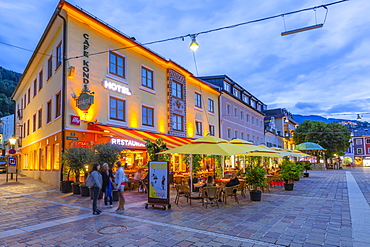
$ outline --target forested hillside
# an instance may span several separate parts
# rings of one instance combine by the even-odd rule
[[[10,98],[14,91],[18,82],[19,82],[21,75],[22,74],[18,73],[8,70],[5,69],[0,66],[0,117],[2,117],[13,114],[14,112],[14,104],[11,100]]]

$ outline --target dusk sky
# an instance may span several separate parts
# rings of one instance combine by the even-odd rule
[[[196,38],[200,46],[195,55],[199,76],[217,75],[226,74],[267,105],[268,109],[282,107],[293,113],[306,115],[315,114],[328,117],[356,119],[357,115],[363,113],[363,120],[370,121],[370,0],[351,0],[328,7],[327,20],[322,28],[285,36],[280,35],[284,30],[284,18],[287,31],[316,24],[314,10],[277,18],[201,35]],[[334,2],[336,0],[312,0],[308,1],[286,0],[224,0],[111,0],[107,1],[71,0],[70,3],[77,5],[131,37],[142,43],[195,33],[239,23],[281,14],[292,11]],[[35,1],[23,0],[0,0],[0,67],[22,73],[27,64],[32,52],[8,46],[12,45],[33,51],[36,46],[46,26],[58,3],[56,0],[39,0]],[[197,76],[192,52],[188,47],[191,40],[187,37],[184,41],[176,40],[147,46],[152,50],[166,58],[173,60]],[[323,23],[326,9],[320,8],[316,10],[317,23]]]

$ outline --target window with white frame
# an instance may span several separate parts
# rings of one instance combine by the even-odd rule
[[[250,138],[250,134],[247,134],[247,141],[248,141],[252,140]]]
[[[243,94],[242,98],[243,102],[248,103],[249,103],[249,97],[247,95]]]
[[[228,92],[230,92],[231,86],[229,83],[224,81],[224,90]]]
[[[184,129],[184,125],[183,116],[177,115],[178,114],[174,114],[173,113],[172,118],[173,129],[179,131],[183,131]]]
[[[52,70],[52,56],[50,56],[47,62],[47,80],[49,80],[52,76],[53,71]]]
[[[254,125],[254,117],[252,115],[252,125]]]
[[[172,89],[171,92],[172,96],[174,96],[178,98],[183,99],[183,84],[180,83],[175,81],[172,81],[171,85]]]
[[[58,92],[55,96],[55,118],[59,117],[61,114],[61,92]]]
[[[228,115],[230,115],[231,111],[230,113],[231,110],[230,108],[231,108],[229,104],[227,104],[226,109]]]
[[[199,108],[202,108],[202,103],[201,94],[197,92],[196,91],[194,96],[195,100],[195,106]]]
[[[39,73],[39,84],[38,91],[40,91],[43,87],[43,71],[42,69]]]
[[[198,135],[202,136],[202,122],[198,121],[195,121],[196,129],[196,135]]]
[[[249,122],[249,114],[246,114],[246,121]]]
[[[362,148],[357,148],[357,154],[363,154],[363,152]]]
[[[125,118],[126,113],[125,108],[126,103],[125,100],[119,99],[114,97],[110,97],[109,106],[110,119],[121,121],[126,121]]]
[[[47,103],[47,113],[46,122],[47,124],[51,122],[52,118],[52,100],[49,100]]]
[[[240,139],[244,140],[244,132],[241,132],[241,134]]]
[[[240,119],[243,120],[244,118],[244,112],[242,111],[240,111]]]
[[[234,133],[234,138],[237,139],[238,137],[238,130],[235,130]]]
[[[147,68],[142,66],[141,68],[142,76],[141,85],[148,88],[153,89],[154,89],[153,82],[153,71]]]
[[[57,45],[56,50],[56,66],[55,70],[57,70],[62,63],[62,44],[61,42]]]
[[[109,53],[109,73],[120,77],[125,78],[125,58],[122,56],[118,54],[111,51]]]
[[[153,118],[154,114],[154,109],[150,107],[144,106],[142,106],[142,124],[146,126],[154,126],[154,122]]]
[[[356,139],[356,145],[361,145],[362,143],[362,139]]]
[[[213,113],[214,113],[214,100],[209,98],[208,99],[208,112]]]
[[[229,127],[227,130],[227,138],[230,139],[231,139],[231,130]]]
[[[209,125],[209,135],[214,136],[215,134],[215,126],[213,125]]]
[[[237,118],[238,116],[238,112],[237,108],[234,108],[234,117]]]
[[[38,129],[42,128],[42,108],[38,110]]]
[[[366,139],[366,143],[369,144],[370,144],[370,139]]]

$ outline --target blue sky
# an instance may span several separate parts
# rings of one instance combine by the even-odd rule
[[[352,0],[329,7],[327,19],[323,28],[282,37],[280,33],[284,31],[284,19],[279,18],[197,36],[200,47],[195,54],[199,76],[226,74],[266,104],[268,108],[283,107],[294,113],[306,115],[313,114],[329,117],[355,119],[359,113],[364,113],[364,120],[370,121],[370,0]],[[312,0],[308,1],[286,0],[231,0],[227,1],[217,0],[137,0],[133,1],[113,0],[105,1],[71,0],[70,3],[77,5],[142,43],[193,33],[284,13],[333,2],[336,0]],[[40,0],[36,1],[22,0],[0,0],[0,41],[31,50],[35,48],[58,2],[54,0]],[[179,40],[147,46],[161,55],[178,63],[196,75],[195,66],[192,51],[188,49],[190,39]],[[0,66],[18,72],[22,73],[32,53],[0,44]],[[311,11],[285,16],[285,22],[288,30],[315,24],[315,12]],[[323,8],[316,10],[317,22],[322,22],[325,12]]]

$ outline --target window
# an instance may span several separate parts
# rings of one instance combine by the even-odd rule
[[[39,160],[40,170],[44,170],[45,168],[45,161],[44,163],[45,159],[45,153],[44,148],[40,148],[39,151]]]
[[[47,80],[49,80],[52,76],[52,56],[50,56],[47,62]]]
[[[38,110],[38,128],[39,130],[42,126],[42,108]]]
[[[252,117],[252,125],[254,125],[254,117]]]
[[[248,103],[250,102],[248,102],[249,100],[249,99],[247,95],[243,94],[242,98],[243,102]]]
[[[33,117],[33,132],[37,131],[36,130],[36,114],[34,114]]]
[[[61,92],[58,92],[55,96],[55,118],[59,117],[61,114]]]
[[[153,71],[150,70],[144,67],[142,67],[142,86],[152,89],[154,89],[153,84]]]
[[[249,122],[249,114],[246,114],[246,121]]]
[[[225,110],[227,110],[227,114],[230,115],[230,105],[227,105],[227,109]]]
[[[47,116],[46,123],[50,123],[51,122],[52,110],[52,100],[51,100],[47,102]]]
[[[202,122],[198,121],[195,122],[196,128],[196,135],[198,135],[202,136]]]
[[[30,94],[31,88],[28,88],[28,93],[27,91],[28,97],[27,96],[28,101],[27,104],[31,103],[30,102]]]
[[[53,169],[59,169],[59,154],[60,152],[59,147],[59,143],[55,144],[54,145],[54,154],[53,165]]]
[[[230,92],[230,88],[231,88],[229,83],[225,82],[224,83],[224,90],[228,92]]]
[[[24,97],[24,102],[23,100],[24,104],[23,108],[25,109],[27,105],[27,95],[25,92]]]
[[[250,141],[250,134],[247,134],[247,141]]]
[[[148,126],[154,126],[153,115],[154,109],[149,107],[143,106],[142,107],[142,124]]]
[[[39,86],[38,90],[40,91],[43,87],[43,72],[42,69],[39,73]]]
[[[109,54],[109,73],[125,78],[125,58],[115,53],[111,52]]]
[[[110,97],[110,119],[118,120],[121,121],[125,121],[125,101],[112,97]]]
[[[214,113],[214,100],[212,99],[208,99],[208,112],[213,113]]]
[[[182,84],[175,81],[172,81],[172,96],[174,96],[181,99],[183,98],[183,86]]]
[[[229,127],[227,130],[227,138],[230,139],[231,139],[231,130]]]
[[[23,134],[22,138],[24,138],[26,135],[26,122],[24,122],[23,127],[23,133],[21,134]]]
[[[195,93],[195,106],[199,108],[202,108],[201,99],[201,94],[200,94],[196,92]]]
[[[370,144],[370,139],[366,139],[366,143],[369,144]]]
[[[234,133],[234,138],[237,139],[238,137],[238,130],[235,130]]]
[[[47,170],[51,170],[51,146],[47,146],[46,149],[46,168]]]
[[[357,154],[363,154],[363,152],[362,148],[357,148]]]
[[[214,136],[215,134],[215,126],[213,125],[209,125],[209,135]]]
[[[241,134],[240,139],[244,140],[244,132],[241,132]]]
[[[234,117],[237,118],[238,117],[238,113],[237,115],[238,111],[237,108],[234,108]]]
[[[239,98],[240,92],[238,89],[234,88],[234,96],[238,98]]]
[[[33,96],[34,98],[37,94],[37,79],[35,79],[33,85],[34,89],[33,87],[34,90],[33,91]]]
[[[179,131],[183,131],[183,116],[178,115],[174,114],[172,115],[173,129]]]
[[[58,43],[60,44],[56,47],[56,66],[55,70],[57,70],[62,63],[62,43]]]
[[[362,139],[356,139],[356,145],[361,145],[362,143]]]
[[[244,118],[244,112],[242,111],[240,111],[240,119],[243,120]]]
[[[27,122],[27,136],[29,136],[30,132],[30,119],[28,119]]]

